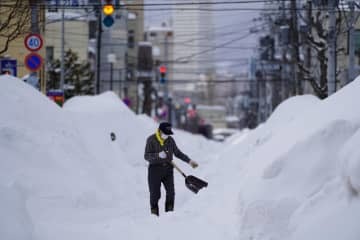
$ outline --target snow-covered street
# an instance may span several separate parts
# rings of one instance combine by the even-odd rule
[[[0,222],[0,240],[116,240],[120,239],[135,240],[183,239],[232,240],[360,240],[360,230],[358,223],[360,216],[360,111],[358,105],[360,101],[360,77],[324,101],[309,95],[293,97],[281,104],[266,122],[253,130],[244,130],[221,144],[175,129],[174,137],[180,149],[199,163],[199,168],[193,169],[180,160],[175,160],[186,173],[206,179],[210,185],[195,195],[185,187],[184,178],[175,171],[175,186],[176,192],[175,213],[164,213],[164,191],[161,198],[159,219],[150,214],[147,178],[147,163],[144,159],[144,149],[147,136],[155,132],[158,124],[144,115],[135,115],[110,91],[97,96],[85,96],[72,98],[61,108],[29,85],[14,77],[0,76]],[[110,132],[116,133],[116,141],[111,141]]]

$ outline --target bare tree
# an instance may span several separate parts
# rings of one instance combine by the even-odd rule
[[[24,34],[29,32],[31,15],[31,9],[28,1],[20,0],[16,0],[12,1],[1,1],[0,6],[0,54],[5,53],[8,49],[11,42],[20,36]]]
[[[327,23],[328,19],[328,14],[321,9],[317,9],[314,15],[311,16],[310,19],[305,19],[300,13],[299,15],[302,19],[309,27],[309,31],[302,33],[306,40],[304,44],[311,49],[311,55],[307,57],[310,58],[312,54],[314,57],[311,63],[305,61],[303,62],[299,62],[299,68],[304,78],[304,80],[309,82],[317,96],[322,99],[326,98],[328,96],[327,85],[327,77],[328,59],[327,55],[328,45],[327,41],[328,35]],[[337,31],[337,36],[341,31],[341,25],[343,18],[341,11],[338,8],[338,12],[336,21]],[[338,55],[346,51],[342,48],[337,48],[336,53]],[[339,74],[337,71],[337,76]]]

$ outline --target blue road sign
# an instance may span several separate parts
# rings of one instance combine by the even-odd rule
[[[13,59],[0,59],[0,74],[8,74],[13,76],[17,76],[17,60]]]
[[[30,71],[34,72],[40,69],[42,65],[43,61],[42,57],[39,54],[35,53],[29,53],[25,58],[25,65]]]

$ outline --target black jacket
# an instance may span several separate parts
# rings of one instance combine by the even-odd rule
[[[146,161],[148,161],[150,165],[155,164],[160,164],[168,162],[171,162],[173,159],[173,155],[174,155],[178,158],[188,163],[190,160],[190,158],[179,150],[173,138],[170,136],[164,141],[164,145],[162,147],[158,141],[155,134],[154,134],[150,136],[149,136],[146,143],[145,152],[144,157]],[[167,158],[163,159],[159,157],[159,153],[164,150],[167,154]]]

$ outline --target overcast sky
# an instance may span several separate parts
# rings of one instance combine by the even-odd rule
[[[239,67],[244,67],[239,59],[250,57],[254,52],[254,47],[256,47],[257,39],[259,35],[251,34],[247,36],[251,27],[262,24],[261,22],[252,20],[259,17],[259,8],[263,7],[263,3],[249,3],[243,4],[235,3],[233,4],[214,4],[212,13],[215,31],[215,41],[211,45],[219,46],[231,42],[230,44],[217,48],[215,52],[218,65],[222,66],[225,65],[238,72]],[[148,9],[145,13],[145,19],[146,21],[145,26],[155,25],[159,25],[164,21],[168,21],[171,16],[171,11],[149,11],[150,7],[146,7]],[[145,0],[145,3],[167,3],[174,2],[172,3],[194,2],[193,0]],[[231,63],[222,61],[228,59],[236,59],[236,61],[232,61]],[[255,10],[241,10],[238,8],[255,8]],[[209,9],[209,6],[205,5],[201,5],[200,8]],[[156,8],[171,8],[168,6],[161,7],[157,6]],[[222,11],[225,9],[234,9],[231,11]],[[211,2],[223,2],[215,0]],[[182,6],[185,8],[189,6]],[[202,0],[201,2],[207,2]]]

